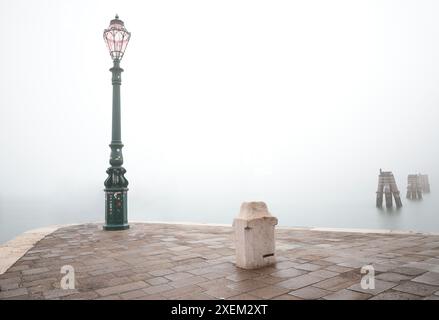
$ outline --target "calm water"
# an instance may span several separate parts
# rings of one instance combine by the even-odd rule
[[[215,183],[203,189],[194,188],[187,190],[177,188],[155,193],[140,186],[132,186],[129,195],[129,217],[131,221],[142,220],[179,221],[211,223],[231,223],[239,210],[240,203],[244,200],[266,200],[271,212],[278,217],[280,226],[300,226],[323,227],[389,229],[439,232],[439,198],[435,196],[434,179],[430,178],[432,193],[424,195],[423,201],[410,201],[405,198],[406,183],[399,183],[404,207],[398,210],[375,209],[375,198],[376,178],[372,177],[358,184],[340,183],[332,187],[325,184],[320,185],[321,189],[298,188],[292,191],[284,185],[276,187],[275,181],[265,179],[265,188],[247,188],[247,193],[238,193],[237,189],[245,190],[245,186],[253,185],[251,181],[227,189],[222,186],[215,189]],[[55,224],[102,221],[104,216],[103,207],[103,193],[90,188],[87,193],[74,191],[34,196],[9,198],[0,202],[0,242],[4,242],[29,229]]]

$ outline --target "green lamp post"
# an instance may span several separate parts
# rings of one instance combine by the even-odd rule
[[[105,29],[103,35],[113,61],[113,66],[110,70],[112,73],[113,99],[112,108],[112,139],[110,144],[111,152],[109,161],[111,166],[107,170],[108,178],[104,181],[105,189],[105,221],[104,230],[123,230],[129,228],[127,213],[127,200],[128,182],[124,175],[127,171],[122,167],[123,161],[122,151],[123,145],[121,138],[121,117],[120,96],[121,74],[123,70],[120,66],[120,62],[130,39],[131,34],[125,29],[123,21],[116,15],[115,19],[111,20],[109,28]]]

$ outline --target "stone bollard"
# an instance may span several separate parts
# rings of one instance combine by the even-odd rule
[[[238,217],[234,219],[233,225],[235,237],[236,255],[236,265],[241,268],[248,269],[253,269],[263,267],[275,263],[275,226],[278,222],[277,218],[272,216],[269,212],[267,206],[264,202],[244,202],[241,206],[240,213]]]

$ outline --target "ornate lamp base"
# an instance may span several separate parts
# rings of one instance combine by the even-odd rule
[[[128,224],[126,225],[104,225],[103,228],[105,231],[113,231],[124,230],[129,229],[130,226]]]
[[[105,183],[105,224],[103,227],[104,230],[112,231],[113,230],[124,230],[129,228],[127,216],[127,195],[128,187],[127,189],[128,182],[124,176],[126,170],[122,167],[110,167],[107,171],[108,177]]]
[[[128,188],[124,188],[116,189],[112,188],[110,189],[105,189],[105,203],[106,201],[105,210],[105,224],[103,228],[105,230],[124,230],[130,228],[127,219],[127,194]]]

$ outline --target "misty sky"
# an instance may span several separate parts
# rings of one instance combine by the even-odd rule
[[[141,220],[175,220],[231,223],[242,201],[258,200],[267,201],[269,208],[289,225],[306,222],[305,211],[348,202],[362,201],[374,207],[378,168],[394,171],[401,192],[405,193],[407,173],[429,172],[431,181],[439,181],[437,141],[439,136],[439,2],[422,0],[309,1],[82,1],[0,0],[0,137],[1,153],[0,224],[6,225],[18,219],[46,223],[82,220],[104,220],[103,183],[110,153],[111,125],[111,60],[101,34],[117,12],[132,36],[122,63],[122,136],[129,188],[129,217]]]

